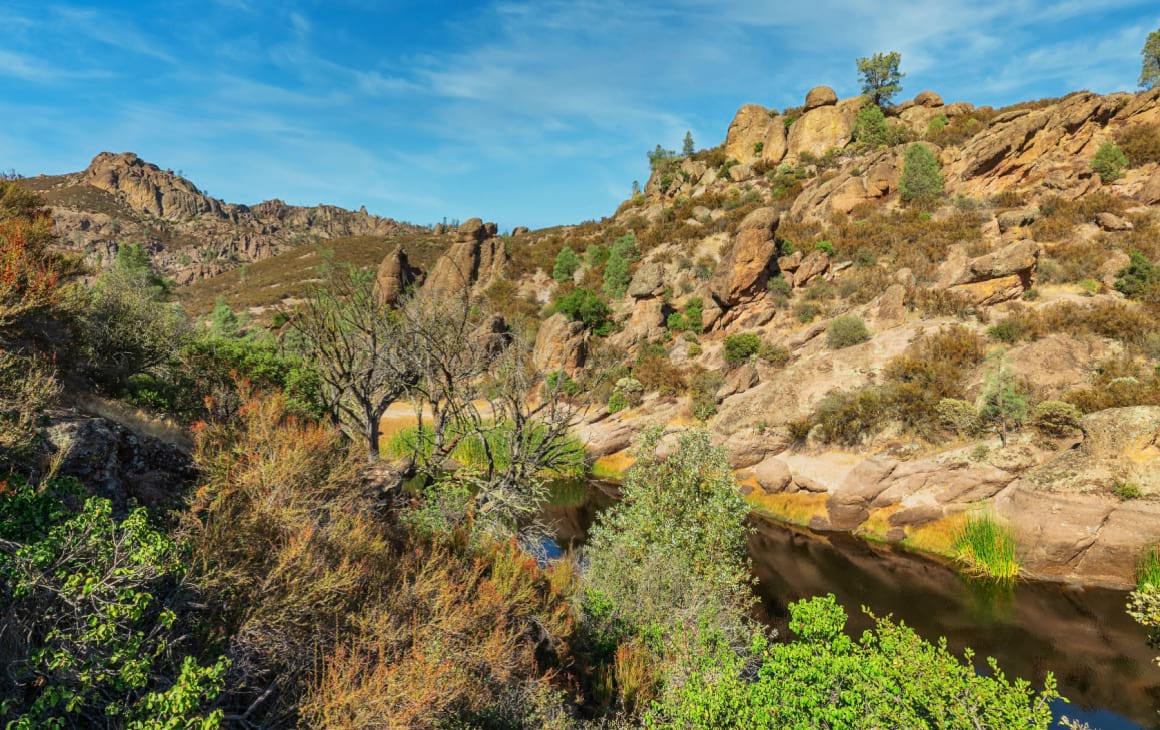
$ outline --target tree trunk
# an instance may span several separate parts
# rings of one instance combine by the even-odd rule
[[[380,441],[381,429],[379,419],[375,417],[370,417],[368,424],[367,436],[368,460],[371,464],[376,463],[380,460]]]

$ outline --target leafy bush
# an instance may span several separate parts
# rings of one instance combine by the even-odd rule
[[[1106,184],[1113,182],[1123,176],[1123,171],[1129,164],[1128,158],[1120,148],[1112,141],[1107,141],[1100,145],[1091,161],[1092,170],[1098,174],[1102,182]]]
[[[556,281],[561,282],[570,281],[575,273],[580,267],[581,263],[579,257],[571,247],[566,246],[557,254],[552,271],[552,278]]]
[[[614,391],[622,394],[630,405],[634,407],[640,405],[645,390],[644,386],[639,380],[629,377],[625,377],[617,380],[614,387]]]
[[[890,403],[881,388],[873,386],[859,390],[831,392],[821,399],[812,417],[812,425],[817,427],[818,437],[824,442],[857,445],[878,431],[890,413]]]
[[[649,391],[655,391],[667,396],[678,396],[685,388],[685,375],[683,371],[672,363],[668,352],[663,346],[654,345],[642,349],[633,368],[633,376]]]
[[[1065,437],[1073,434],[1080,429],[1081,413],[1073,404],[1056,400],[1046,400],[1037,403],[1031,411],[1030,422],[1044,435],[1056,437]]]
[[[753,333],[739,333],[726,336],[724,340],[723,356],[727,364],[731,366],[736,366],[745,362],[760,351],[763,343],[760,337]]]
[[[903,200],[908,202],[929,203],[943,196],[944,184],[939,163],[933,152],[926,145],[915,143],[906,148],[903,171],[899,184]]]
[[[888,133],[887,120],[881,108],[875,104],[867,104],[859,110],[856,121],[853,136],[855,141],[871,147],[881,147],[887,144]]]
[[[630,281],[628,262],[617,249],[613,249],[610,254],[605,266],[605,270],[603,278],[603,293],[613,299],[617,299],[625,295]]]
[[[609,251],[609,256],[618,255],[627,262],[634,262],[640,259],[640,250],[635,235],[629,233],[615,239],[610,246]]]
[[[186,569],[179,544],[150,525],[144,509],[134,510],[123,520],[114,519],[110,501],[92,496],[75,515],[62,506],[61,498],[75,498],[80,488],[74,483],[49,483],[43,492],[10,477],[0,495],[0,538],[15,549],[8,555],[0,553],[0,601],[5,607],[8,642],[27,662],[13,663],[0,713],[12,728],[124,725],[133,728],[160,727],[219,727],[224,712],[208,709],[223,686],[227,663],[219,658],[205,666],[178,651],[183,635],[178,611],[189,609],[181,584]]]
[[[937,135],[945,130],[948,125],[948,119],[945,114],[941,114],[931,119],[926,128],[926,136],[929,138]]]
[[[689,379],[689,391],[691,398],[691,412],[695,419],[706,421],[716,414],[718,402],[717,394],[726,380],[720,372],[696,368]]]
[[[814,303],[806,301],[796,304],[793,309],[794,314],[798,320],[803,323],[810,323],[822,313],[821,307]]]
[[[689,300],[686,304],[683,312],[674,312],[669,315],[666,322],[667,326],[670,330],[697,333],[702,332],[703,304],[702,298],[696,297]]]
[[[772,643],[760,638],[748,653],[737,653],[718,648],[695,665],[674,691],[663,696],[646,718],[646,727],[689,730],[717,728],[928,728],[1013,727],[1046,730],[1054,725],[1052,706],[1059,698],[1054,678],[1049,672],[1040,693],[1024,680],[1009,680],[992,659],[986,669],[978,672],[969,649],[961,659],[950,653],[945,642],[930,644],[905,625],[874,616],[875,626],[855,639],[845,632],[847,616],[832,594],[791,603],[789,627],[798,640]]]
[[[858,317],[851,315],[844,315],[833,319],[827,328],[827,344],[832,349],[840,349],[871,340],[871,335],[865,323]]]
[[[974,405],[966,401],[953,398],[942,398],[936,407],[936,412],[941,424],[946,428],[962,435],[968,436],[976,434],[981,429],[981,422]]]
[[[628,399],[624,394],[618,391],[614,391],[608,400],[607,407],[608,413],[614,414],[629,407]]]
[[[1151,288],[1160,284],[1160,267],[1155,266],[1139,251],[1133,249],[1130,253],[1130,264],[1118,273],[1115,283],[1115,289],[1129,298],[1140,298]]]
[[[597,334],[606,334],[611,326],[609,318],[611,311],[606,303],[595,293],[588,289],[578,288],[556,299],[552,307],[572,320],[580,322]]]
[[[1121,481],[1117,481],[1114,486],[1113,490],[1113,494],[1122,501],[1127,501],[1141,498],[1143,493],[1139,486],[1133,482]]]

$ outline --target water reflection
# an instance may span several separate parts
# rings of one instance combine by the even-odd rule
[[[1062,693],[1073,701],[1058,712],[1105,730],[1155,727],[1160,703],[1160,670],[1151,662],[1156,653],[1147,646],[1145,632],[1125,614],[1126,593],[1099,589],[1076,590],[1054,584],[1023,582],[1005,590],[965,580],[944,566],[916,555],[869,544],[845,535],[818,536],[755,519],[750,548],[764,620],[785,633],[788,603],[811,595],[834,593],[850,615],[850,630],[860,632],[873,623],[860,607],[904,621],[930,641],[944,635],[955,653],[970,645],[980,660],[993,655],[1006,675],[1028,678],[1040,687],[1047,671],[1054,671]],[[559,486],[551,503],[542,508],[541,518],[554,526],[557,545],[582,544],[597,513],[615,500],[615,490],[573,483]]]

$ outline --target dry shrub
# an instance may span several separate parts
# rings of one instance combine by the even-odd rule
[[[1146,405],[1160,405],[1160,372],[1148,372],[1132,359],[1125,357],[1102,362],[1090,386],[1071,390],[1064,394],[1063,401],[1072,404],[1082,412],[1087,413],[1112,408]]]
[[[854,305],[864,304],[873,300],[894,282],[890,271],[882,267],[874,266],[855,268],[842,276],[837,285],[837,293],[840,298]]]
[[[482,720],[511,726],[524,721],[529,697],[552,682],[552,670],[540,668],[536,652],[546,650],[561,656],[573,628],[566,597],[526,554],[514,544],[491,545],[469,560],[445,548],[416,548],[403,553],[394,583],[385,586],[379,603],[362,612],[354,622],[354,631],[322,660],[322,670],[302,703],[302,717],[315,727],[340,728],[385,727],[434,728],[454,717],[473,725]]]
[[[1057,197],[1048,198],[1040,204],[1041,218],[1032,225],[1032,232],[1036,240],[1048,242],[1061,241],[1068,237],[1075,226],[1093,221],[1096,215],[1102,212],[1121,213],[1128,205],[1127,201],[1102,191],[1073,200],[1067,200]]]
[[[679,396],[686,388],[686,379],[685,372],[680,368],[672,363],[666,350],[661,346],[650,346],[642,350],[633,368],[633,376],[642,383],[647,391],[655,391],[666,396]]]
[[[997,338],[1010,343],[1022,340],[1033,341],[1052,333],[1066,333],[1076,335],[1096,335],[1116,340],[1133,347],[1143,347],[1150,335],[1160,330],[1160,321],[1138,307],[1121,302],[1103,301],[1087,306],[1072,302],[1062,302],[1041,309],[1017,308],[1005,319],[989,331]]]
[[[1131,165],[1136,167],[1155,162],[1160,162],[1160,125],[1154,124],[1132,124],[1121,129],[1114,135],[1116,143],[1128,158]]]
[[[907,291],[905,302],[906,306],[913,311],[920,311],[924,317],[934,318],[939,317],[953,316],[963,319],[981,312],[969,299],[962,295],[945,289],[934,289],[912,288]]]

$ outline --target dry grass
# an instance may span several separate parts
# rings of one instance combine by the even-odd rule
[[[297,247],[273,257],[250,264],[244,270],[236,269],[192,284],[179,292],[182,303],[194,314],[204,314],[212,309],[217,297],[222,296],[235,310],[262,307],[273,307],[288,299],[303,296],[311,283],[317,281],[317,268],[325,262],[350,264],[359,267],[376,266],[397,246],[402,245],[412,264],[428,270],[451,243],[451,238],[426,235],[403,235],[386,237],[356,237],[336,239],[312,246]]]
[[[755,512],[763,516],[778,521],[800,526],[808,526],[814,517],[825,517],[827,513],[826,503],[828,498],[826,494],[819,494],[807,492],[766,494],[756,490],[745,498]]]

